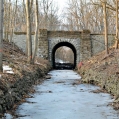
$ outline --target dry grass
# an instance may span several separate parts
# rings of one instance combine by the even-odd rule
[[[83,62],[84,64],[82,68],[86,70],[91,69],[95,70],[94,71],[106,73],[107,75],[111,75],[117,73],[115,74],[119,74],[119,49],[110,48],[109,50],[109,54],[107,56],[104,50],[103,52],[102,52],[94,56],[88,60],[86,60]]]
[[[11,43],[11,44],[5,41],[3,43],[3,64],[6,65],[10,66],[13,69],[14,73],[15,74],[1,73],[1,80],[2,78],[1,82],[2,81],[13,83],[17,80],[24,75],[25,72],[31,72],[35,71],[38,66],[42,71],[45,68],[47,68],[48,62],[48,61],[41,58],[38,58],[38,56],[35,60],[35,64],[31,64],[33,65],[27,63],[27,56],[15,45]]]

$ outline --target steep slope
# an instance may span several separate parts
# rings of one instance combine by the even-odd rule
[[[46,78],[45,76],[49,70],[50,68],[48,61],[40,58],[36,58],[35,61],[34,65],[33,63],[32,65],[27,63],[27,57],[18,47],[11,43],[11,44],[5,41],[3,43],[3,65],[4,71],[2,72],[0,72],[0,119],[3,115],[3,114],[5,111],[15,109],[16,106],[15,105],[16,103],[21,101],[22,99],[26,97],[29,91],[32,91],[32,87],[34,84],[41,83]]]
[[[112,94],[112,95],[115,100],[113,104],[111,105],[113,105],[115,109],[119,109],[119,49],[115,50],[114,48],[110,48],[109,50],[109,54],[107,55],[106,56],[105,51],[102,52],[83,62],[83,66],[81,68],[79,72],[82,77],[82,81],[85,83],[92,83],[92,84],[100,86],[103,91],[107,91],[108,93]]]

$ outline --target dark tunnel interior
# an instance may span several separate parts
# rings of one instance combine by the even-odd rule
[[[77,55],[75,47],[70,43],[66,42],[61,42],[56,45],[55,46],[52,51],[52,59],[53,63],[52,66],[53,64],[53,69],[75,69],[76,65],[76,55]],[[74,62],[72,63],[61,63],[63,64],[59,63],[56,63],[55,60],[56,57],[55,56],[56,50],[61,47],[63,46],[66,46],[70,48],[72,51],[74,55]]]

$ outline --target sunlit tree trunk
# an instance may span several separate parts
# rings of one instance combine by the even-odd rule
[[[106,6],[106,2],[101,3],[103,4],[104,17],[104,26],[105,32],[104,30],[105,34],[105,49],[107,55],[108,53],[108,36],[107,23],[107,19]]]
[[[36,26],[34,40],[34,48],[33,59],[32,60],[34,64],[34,60],[36,55],[38,42],[38,0],[35,0],[35,12]]]
[[[8,41],[8,37],[9,27],[9,20],[10,22],[9,18],[10,14],[9,12],[10,10],[9,5],[7,0],[4,0],[4,27],[5,25],[4,30],[5,34],[4,39]]]
[[[118,11],[119,7],[118,6],[119,1],[117,0],[116,1],[116,36],[115,49],[119,48],[118,47],[119,39],[119,31],[118,24],[119,26],[118,22],[119,18],[118,16],[119,12]]]
[[[9,34],[10,38],[9,36],[9,42],[12,42],[13,29],[13,20],[15,16],[14,16],[12,4],[11,0],[9,0],[9,5],[10,9],[9,7],[10,12],[9,10],[10,14],[10,15],[9,19],[10,17],[9,22],[10,20],[9,25]]]
[[[23,12],[24,12],[22,16],[23,17],[22,20],[23,18],[26,24],[26,19],[24,19],[26,14],[26,9],[25,4],[25,0],[23,0]],[[28,54],[28,40],[26,38],[26,46],[25,53]],[[23,30],[24,32],[24,29]]]
[[[31,25],[30,21],[31,23],[30,18],[30,4],[29,0],[26,0],[26,11],[27,25],[27,40],[28,46],[27,44],[28,48],[28,63],[31,63],[32,61],[32,44],[31,31]]]
[[[10,8],[10,29],[9,34],[10,32],[10,36],[9,39],[10,37],[9,42],[12,42],[13,34],[15,25],[15,21],[17,12],[17,6],[18,8],[17,4],[17,0],[15,0],[15,6],[12,5],[12,2],[13,1],[9,0]]]
[[[6,17],[7,19],[7,15],[6,12],[7,14],[6,10],[7,12],[6,8],[7,8],[6,0],[4,0],[4,38],[6,41],[7,35],[7,31],[6,33],[7,29],[7,22]]]

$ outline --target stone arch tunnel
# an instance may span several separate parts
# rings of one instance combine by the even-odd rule
[[[74,69],[76,67],[76,63],[77,57],[76,58],[77,54],[75,47],[70,43],[68,42],[61,42],[57,44],[56,44],[52,50],[52,55],[51,53],[52,57],[52,61],[53,65],[52,64],[53,68],[56,68],[55,59],[55,55],[56,51],[59,47],[66,46],[70,48],[73,52],[74,56],[74,62],[72,68]]]
[[[72,49],[72,50],[74,54],[74,64],[73,68],[77,67],[76,66],[81,60],[89,58],[91,55],[91,47],[90,32],[88,30],[78,31],[48,31],[45,29],[43,29],[39,31],[39,34],[40,38],[39,36],[38,52],[37,51],[38,56],[45,58],[43,59],[48,59],[53,69],[55,66],[55,55],[56,49],[57,49],[62,46],[66,46]]]
[[[38,41],[37,57],[41,57],[48,60],[52,67],[53,65],[53,57],[52,55],[55,50],[55,48],[60,47],[58,46],[63,44],[61,43],[68,42],[70,44],[72,44],[72,46],[68,46],[71,48],[73,45],[75,49],[74,51],[72,47],[74,54],[76,53],[75,59],[75,63],[73,64],[77,65],[79,62],[89,58],[100,52],[104,50],[104,47],[102,47],[102,43],[104,42],[104,35],[102,34],[91,34],[89,30],[75,31],[49,31],[46,29],[39,29],[38,36],[39,36]],[[18,33],[20,32],[14,32],[13,36],[13,40],[16,45],[25,52],[26,46],[26,33],[24,32]],[[110,36],[108,33],[109,42],[110,46],[113,45],[113,40],[115,35],[110,34]],[[34,44],[32,44],[33,46],[34,48]],[[34,35],[33,33],[32,37]],[[76,52],[75,51],[76,49]]]
[[[59,37],[61,38],[57,37],[59,38],[53,37],[55,38],[51,37],[53,38],[49,39],[49,51],[48,49],[49,53],[49,61],[50,61],[53,68],[54,68],[55,64],[54,65],[55,61],[54,63],[55,59],[53,58],[55,58],[54,54],[55,55],[56,48],[57,49],[62,46],[66,46],[70,48],[70,50],[71,48],[74,54],[74,64],[73,68],[75,68],[78,61],[79,63],[80,59],[80,38],[78,38],[72,39],[74,38],[70,39],[69,39],[65,37]]]

